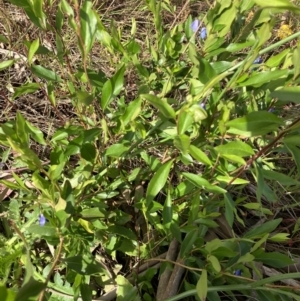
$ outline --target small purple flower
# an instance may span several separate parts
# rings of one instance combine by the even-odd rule
[[[263,61],[261,57],[260,56],[258,57],[254,60],[253,64],[261,64]]]
[[[204,102],[200,102],[202,103],[199,103],[199,106],[205,110],[206,110],[206,106]]]
[[[199,21],[200,20],[196,19],[191,23],[191,28],[194,33],[198,30],[199,25]]]
[[[275,110],[272,106],[268,111],[268,112],[273,113],[274,113]]]
[[[242,275],[242,271],[239,269],[237,270],[235,270],[233,274],[237,276],[241,276]]]
[[[40,214],[39,217],[39,224],[40,226],[44,226],[46,222],[46,219],[43,214]]]
[[[206,27],[202,27],[200,30],[200,38],[204,40],[204,38],[205,40],[207,36],[207,32]]]

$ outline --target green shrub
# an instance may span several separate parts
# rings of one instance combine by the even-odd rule
[[[140,40],[141,24],[134,19],[128,29],[106,22],[91,1],[76,2],[31,0],[9,0],[13,4],[23,9],[38,34],[35,39],[23,42],[27,50],[26,67],[30,74],[25,82],[14,89],[7,97],[12,103],[32,94],[44,93],[57,119],[54,130],[50,135],[24,117],[24,112],[17,112],[15,118],[2,124],[0,130],[3,163],[13,160],[13,167],[0,182],[11,191],[2,195],[1,278],[3,283],[0,287],[2,300],[91,300],[117,286],[117,300],[153,300],[162,281],[163,272],[179,267],[186,272],[180,287],[169,281],[162,299],[170,301],[191,298],[199,300],[219,300],[226,295],[236,301],[235,294],[250,296],[254,293],[258,300],[300,300],[292,286],[278,286],[275,282],[291,278],[300,278],[300,273],[288,273],[265,277],[259,263],[279,270],[293,264],[293,260],[276,246],[290,241],[289,233],[284,230],[279,205],[283,193],[298,192],[300,164],[299,135],[300,118],[288,111],[287,117],[282,111],[291,103],[295,111],[300,100],[299,78],[300,32],[274,40],[278,17],[286,10],[298,14],[300,9],[286,0],[260,1],[219,1],[196,21],[189,15],[185,21],[166,24],[162,15],[179,13],[168,1],[146,0],[140,12],[153,18],[145,39]],[[173,260],[156,257],[168,250],[172,241],[179,243],[179,255]],[[60,110],[63,97],[68,99],[74,114],[66,120]],[[154,259],[162,264],[139,274],[140,261],[145,260],[150,264]],[[11,58],[0,63],[0,70],[8,71],[18,59]],[[52,49],[45,48],[41,36],[51,37]],[[95,55],[106,60],[106,66],[94,66]],[[33,146],[48,150],[49,155],[40,155]],[[286,168],[280,161],[288,159],[293,169]],[[179,295],[168,294],[170,284]],[[71,56],[80,52],[80,63]],[[293,236],[297,232],[299,224],[295,222]],[[1,40],[7,43],[7,36],[1,35]],[[297,206],[295,201],[288,208]]]

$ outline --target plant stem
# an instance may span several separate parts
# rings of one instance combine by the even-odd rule
[[[63,247],[64,238],[61,235],[60,238],[60,242],[58,248],[57,254],[54,260],[53,264],[51,268],[45,282],[45,287],[40,294],[38,301],[42,301],[44,297],[45,292],[47,287],[47,285],[50,280],[51,276],[54,271],[55,268],[58,263],[59,262]]]

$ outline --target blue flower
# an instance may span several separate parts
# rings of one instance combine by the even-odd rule
[[[205,110],[206,110],[206,106],[204,102],[200,102],[202,103],[199,103],[199,106]]]
[[[275,110],[272,106],[268,111],[268,112],[273,113]]]
[[[39,219],[39,224],[40,226],[44,226],[46,222],[46,219],[43,214],[40,214]]]
[[[260,56],[258,57],[254,60],[253,64],[261,64],[263,61],[261,57]]]
[[[207,36],[207,32],[206,27],[202,27],[200,30],[200,38],[204,40],[204,38],[205,40]]]
[[[242,271],[239,269],[237,270],[236,270],[232,273],[237,276],[241,276],[242,275]]]
[[[191,28],[194,33],[198,30],[199,25],[199,21],[200,20],[196,19],[191,23]]]

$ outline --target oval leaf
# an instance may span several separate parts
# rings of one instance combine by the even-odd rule
[[[156,96],[149,94],[143,94],[140,96],[144,98],[148,101],[164,115],[165,117],[170,118],[175,118],[175,112],[173,108],[169,105],[165,99],[161,99]]]
[[[159,168],[150,181],[149,185],[148,185],[146,194],[147,202],[151,202],[154,198],[164,186],[167,180],[171,166],[172,166],[174,160],[171,160],[166,163]]]

